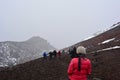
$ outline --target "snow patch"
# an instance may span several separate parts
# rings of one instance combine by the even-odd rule
[[[86,40],[90,39],[96,36],[91,36],[89,37],[84,39],[83,41]]]
[[[116,27],[120,25],[120,22],[117,23],[112,25],[110,28],[112,28]]]
[[[116,42],[120,41],[120,40],[115,40],[115,42]]]
[[[6,67],[9,66],[3,63],[0,63],[0,67]]]
[[[100,50],[99,50],[96,52],[107,51],[108,50],[120,48],[120,46],[115,46],[113,47],[107,48]]]
[[[10,62],[14,65],[16,65],[16,60],[17,62],[16,58],[11,58],[13,57],[10,58],[9,56],[9,60],[8,58],[9,62]]]
[[[116,39],[114,38],[110,39],[104,41],[100,43],[98,43],[98,45],[107,43]]]
[[[110,27],[105,30],[106,31],[107,31],[118,26],[120,26],[120,22],[116,22],[118,23],[114,24]]]

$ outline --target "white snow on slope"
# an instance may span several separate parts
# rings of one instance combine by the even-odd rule
[[[0,56],[1,54],[0,59],[0,67],[4,67],[12,65],[10,66],[15,65],[16,65],[16,63],[17,59],[13,57],[11,57],[10,52],[9,43],[4,43],[6,44],[1,43],[0,50]],[[4,53],[4,54],[3,55],[3,53]]]
[[[96,52],[107,51],[108,50],[120,48],[120,46],[115,46],[113,47],[107,48],[100,50],[99,50]]]
[[[114,24],[110,27],[105,30],[104,31],[104,32],[109,30],[118,26],[120,26],[120,22],[116,22],[118,23]]]
[[[0,64],[0,67],[7,67],[9,65],[4,64]]]
[[[82,40],[82,41],[90,39],[96,36],[91,36],[89,37],[88,37]]]
[[[120,22],[117,23],[112,25],[110,28],[112,28],[116,27],[120,25]]]
[[[114,38],[110,39],[104,41],[100,43],[98,43],[98,45],[107,43],[116,39]]]
[[[82,41],[87,40],[92,38],[105,32],[109,30],[118,26],[120,26],[120,22],[119,22],[115,24],[114,24],[110,27],[102,31],[98,31],[94,33],[94,34],[89,37],[82,40]]]

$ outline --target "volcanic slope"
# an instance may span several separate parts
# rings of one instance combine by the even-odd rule
[[[120,65],[120,24],[116,26],[96,36],[87,40],[77,43],[68,48],[65,48],[65,50],[68,50],[69,48],[76,47],[80,45],[84,46],[88,49],[87,50],[88,55],[87,56],[91,59],[92,63],[92,69],[93,67],[92,72],[93,70],[91,77],[95,79],[96,78],[98,78],[102,80],[120,80],[120,67],[119,69]]]
[[[0,71],[0,80],[67,80],[67,67],[70,60],[70,56],[69,58],[68,55],[62,55],[61,59],[58,58],[50,60],[50,59],[45,60],[42,58],[37,59],[26,63],[15,66],[10,68],[6,68]]]

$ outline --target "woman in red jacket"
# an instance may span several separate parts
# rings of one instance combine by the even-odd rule
[[[85,57],[86,53],[86,48],[82,47],[84,46],[80,46],[76,49],[77,57],[72,59],[69,65],[68,70],[68,76],[70,80],[87,80],[87,76],[91,74],[91,61],[87,58]]]

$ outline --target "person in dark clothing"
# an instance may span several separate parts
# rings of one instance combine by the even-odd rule
[[[50,51],[49,53],[50,59],[52,59],[53,53]]]
[[[57,51],[59,52],[57,53],[58,55],[59,60],[61,57],[61,53],[62,55],[61,51]]]
[[[56,58],[57,53],[55,49],[53,52],[54,59],[55,58]]]
[[[76,51],[76,47],[74,47],[71,51],[70,49],[70,54],[71,58],[73,58],[77,57]]]
[[[62,50],[62,54],[65,54],[65,50]]]

